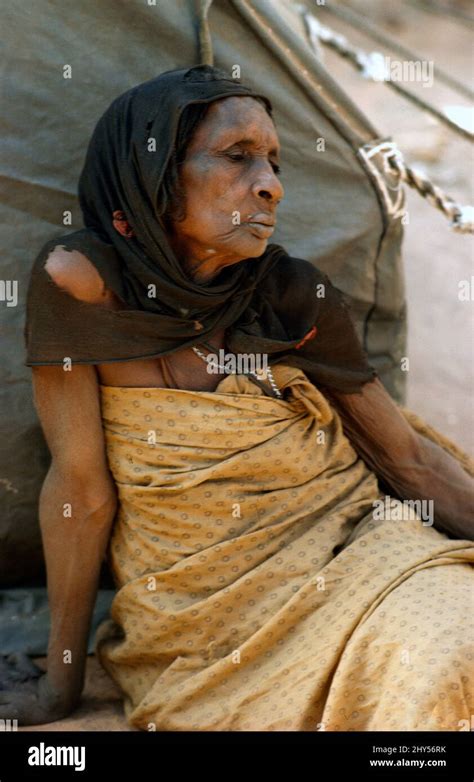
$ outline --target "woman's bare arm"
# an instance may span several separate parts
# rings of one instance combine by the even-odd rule
[[[78,703],[83,686],[88,636],[101,568],[117,506],[115,485],[108,469],[100,413],[97,377],[93,366],[73,366],[70,372],[60,367],[39,367],[32,369],[35,404],[52,457],[52,463],[40,493],[39,516],[47,570],[47,580],[51,619],[46,675],[8,690],[8,682],[3,681],[0,693],[0,718],[16,718],[23,724],[36,724],[55,720],[72,711]]]
[[[433,500],[434,514],[434,526],[458,538],[474,540],[474,481],[455,458],[438,445],[415,431],[407,421],[378,378],[363,385],[361,394],[346,394],[332,390],[324,391],[339,414],[346,434],[355,449],[371,469],[387,483],[402,500]]]

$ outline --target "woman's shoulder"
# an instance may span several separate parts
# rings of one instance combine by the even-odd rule
[[[62,244],[57,244],[50,250],[43,268],[56,285],[78,299],[90,303],[98,303],[104,295],[105,285],[99,274],[87,256],[76,250],[68,250]]]
[[[86,303],[99,304],[113,308],[118,301],[112,291],[108,290],[103,279],[94,265],[84,252],[74,249],[69,249],[60,237],[47,243],[45,247],[47,251],[45,260],[43,264],[44,270],[57,286],[75,298]]]

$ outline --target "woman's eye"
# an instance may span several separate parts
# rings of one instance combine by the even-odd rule
[[[231,160],[239,162],[245,160],[247,157],[244,153],[228,153],[227,156]],[[279,174],[281,173],[281,169],[279,165],[271,162],[271,165],[273,169],[274,173]]]

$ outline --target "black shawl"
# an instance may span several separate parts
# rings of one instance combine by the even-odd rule
[[[252,258],[222,269],[210,283],[197,283],[187,276],[172,249],[156,212],[158,192],[175,145],[182,109],[190,103],[207,103],[230,95],[257,95],[233,77],[208,80],[209,65],[169,71],[126,92],[113,101],[94,128],[79,183],[79,200],[86,228],[51,240],[44,245],[34,263],[29,282],[25,331],[27,366],[62,364],[67,357],[74,363],[93,364],[157,357],[200,343],[218,329],[227,328],[226,348],[235,353],[267,353],[270,365],[283,361],[304,370],[312,382],[348,393],[359,391],[362,385],[377,376],[359,340],[347,303],[328,277],[309,262],[289,256],[283,247],[271,243],[259,258]],[[57,245],[82,252],[94,264],[105,283],[124,303],[124,309],[113,310],[79,301],[56,286],[43,267],[50,252]],[[156,139],[156,150],[150,153],[149,139]],[[259,94],[271,111],[271,102]]]

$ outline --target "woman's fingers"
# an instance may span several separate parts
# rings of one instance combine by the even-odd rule
[[[27,654],[19,650],[18,652],[14,652],[7,656],[7,660],[20,675],[23,675],[24,679],[33,678],[37,678],[42,675],[43,671],[39,668]]]
[[[19,725],[31,725],[51,722],[62,717],[64,712],[59,709],[54,708],[45,699],[39,690],[39,679],[35,679],[21,684],[14,689],[5,690],[0,692],[0,719],[8,720],[18,720]]]
[[[11,688],[14,685],[38,679],[44,672],[36,666],[34,662],[30,660],[26,654],[20,652],[0,657],[0,691]]]
[[[27,681],[30,679],[36,679],[43,673],[29,660],[25,659],[27,655],[21,655],[16,653],[6,656],[0,657],[0,691],[8,689],[14,684]]]
[[[15,669],[8,661],[6,657],[0,657],[0,692],[7,689],[11,688],[12,684],[16,683],[18,680],[18,675]]]
[[[6,720],[11,719],[22,721],[24,717],[24,694],[16,692],[12,690],[7,690],[0,693],[0,719]],[[30,694],[30,697],[32,701],[31,706],[35,703],[34,695]]]

